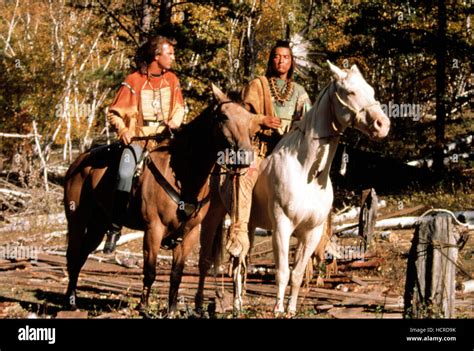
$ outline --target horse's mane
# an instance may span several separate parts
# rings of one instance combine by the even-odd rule
[[[209,105],[196,117],[188,123],[183,125],[176,131],[173,139],[170,144],[173,148],[174,147],[187,141],[189,143],[197,142],[201,143],[205,142],[201,132],[208,131],[213,128],[213,120],[212,120],[216,113],[216,108],[218,103],[214,102]],[[236,93],[229,95],[230,99],[229,100],[242,106],[243,106],[240,96]]]
[[[321,90],[317,97],[315,102],[310,110],[303,116],[299,122],[297,122],[301,129],[305,131],[312,127],[311,126],[311,125],[313,117],[315,116],[318,109],[320,105],[322,99],[324,95],[329,88],[329,86],[334,82],[332,81],[331,81]]]
[[[210,104],[197,116],[187,124],[183,124],[174,134],[174,137],[169,140],[168,147],[169,153],[188,155],[194,151],[196,151],[196,147],[213,141],[209,136],[214,125],[212,119],[214,115],[215,104]],[[159,147],[158,149],[163,149]]]
[[[188,123],[183,125],[176,131],[173,139],[171,145],[176,143],[183,139],[191,138],[194,139],[197,137],[203,137],[195,134],[198,132],[207,129],[211,128],[211,119],[215,105],[211,104],[206,107],[201,113]]]

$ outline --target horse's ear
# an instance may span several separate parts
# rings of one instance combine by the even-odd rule
[[[357,66],[355,64],[351,66],[351,72],[356,73],[360,75],[361,75],[361,73]]]
[[[338,81],[345,79],[347,77],[347,73],[345,72],[335,65],[333,65],[328,59],[327,62],[334,78]]]
[[[222,103],[226,101],[229,101],[229,99],[226,94],[221,91],[216,85],[212,84],[212,90],[215,97],[219,103]]]

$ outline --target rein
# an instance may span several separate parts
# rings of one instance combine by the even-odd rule
[[[178,205],[178,209],[184,212],[185,218],[182,222],[180,228],[194,215],[196,215],[210,200],[210,192],[201,200],[194,203],[187,202],[182,199],[181,195],[168,181],[163,175],[155,164],[151,158],[147,157],[145,162],[149,166],[150,170],[155,176],[157,181],[170,198]],[[133,140],[144,140],[157,139],[156,136],[147,136],[143,137],[134,137]],[[234,101],[228,100],[216,105],[213,110],[214,114],[223,104],[231,103]],[[226,167],[220,166],[227,170]]]
[[[241,170],[236,170],[228,167],[224,164],[216,163],[220,168],[224,169],[224,172],[218,172],[220,171],[214,172],[213,172],[210,174],[216,176],[221,175],[230,174],[230,175],[239,177],[240,176],[244,176],[248,171],[249,167],[241,168],[239,169]]]
[[[178,205],[179,209],[185,213],[186,217],[185,222],[193,215],[197,214],[203,206],[209,202],[210,198],[210,194],[209,194],[201,200],[195,203],[186,202],[181,198],[181,194],[173,188],[156,166],[152,160],[149,157],[147,160],[147,164],[153,174],[155,175],[158,182],[172,200]]]

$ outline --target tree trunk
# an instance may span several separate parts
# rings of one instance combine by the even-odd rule
[[[377,214],[377,196],[373,188],[362,191],[361,206],[359,221],[359,235],[364,239],[364,243],[365,249],[373,248],[374,242],[374,231],[376,222]]]
[[[255,41],[256,33],[253,27],[257,26],[261,18],[261,14],[257,14],[256,0],[252,3],[252,8],[248,16],[246,16],[246,21],[247,21],[245,30],[244,53],[244,77],[249,77],[247,78],[253,79],[256,65],[258,50],[255,46]]]
[[[145,42],[149,33],[151,28],[152,14],[152,9],[150,5],[150,0],[142,0],[142,14],[140,26],[140,43],[141,43]]]
[[[167,27],[171,24],[172,6],[173,1],[171,0],[160,0],[160,5],[159,22],[161,27]]]
[[[438,28],[437,33],[438,41],[436,45],[436,59],[437,63],[436,70],[436,119],[435,130],[436,140],[434,160],[434,170],[439,175],[443,174],[444,167],[443,158],[444,160],[443,147],[445,139],[446,101],[447,103],[445,89],[446,91],[446,27],[446,5],[444,0],[438,0]]]

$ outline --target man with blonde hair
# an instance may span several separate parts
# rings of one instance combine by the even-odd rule
[[[136,57],[138,70],[127,76],[108,111],[108,121],[115,129],[124,148],[119,166],[110,228],[107,232],[107,239],[104,249],[104,253],[112,253],[121,234],[121,230],[130,194],[134,172],[143,150],[140,144],[131,142],[134,136],[147,136],[161,133],[165,130],[177,129],[183,121],[184,115],[184,102],[178,78],[171,70],[171,65],[175,59],[174,52],[175,40],[162,36],[158,36],[151,39],[138,50]]]

